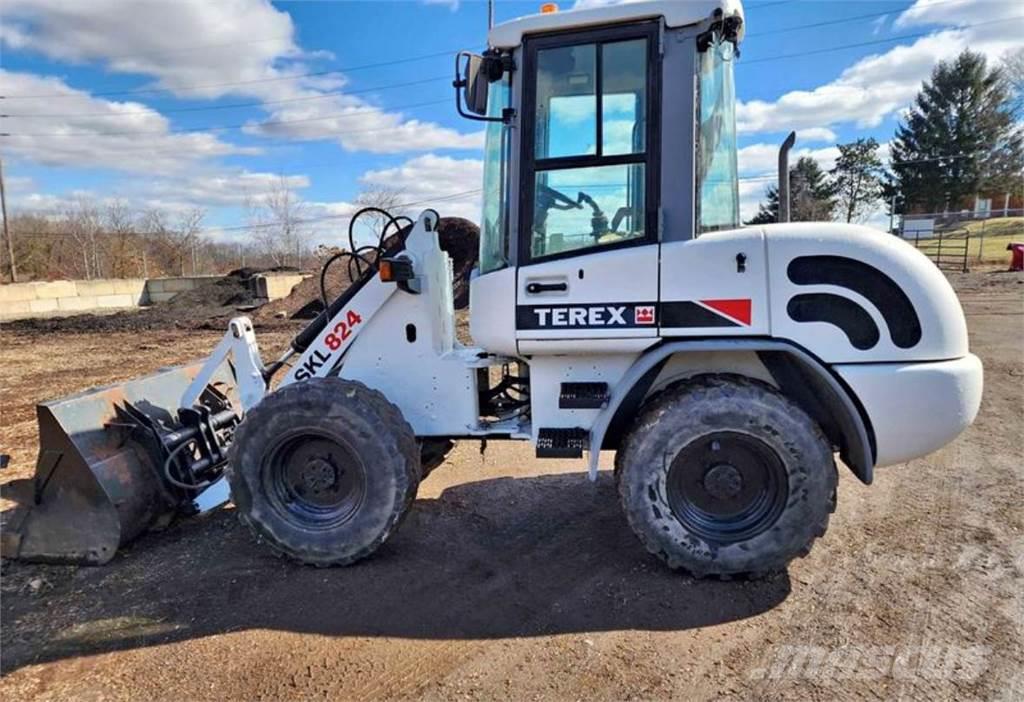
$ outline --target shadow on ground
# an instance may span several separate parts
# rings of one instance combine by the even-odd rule
[[[236,630],[259,628],[339,636],[378,636],[441,639],[482,639],[630,629],[677,631],[752,617],[779,604],[791,590],[786,573],[755,581],[708,582],[671,572],[643,550],[623,519],[610,475],[591,485],[581,474],[489,479],[447,488],[438,499],[418,500],[397,534],[372,558],[350,568],[320,569],[297,566],[277,558],[253,539],[228,510],[180,523],[166,531],[145,536],[103,568],[81,568],[5,563],[3,570],[2,670],[5,674],[31,663],[184,640]]]

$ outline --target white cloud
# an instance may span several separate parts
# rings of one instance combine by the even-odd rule
[[[481,186],[483,171],[483,161],[476,159],[460,159],[428,153],[408,160],[397,167],[368,171],[360,177],[360,183],[370,188],[384,188],[398,193],[403,203],[415,202],[422,203],[409,208],[414,214],[428,207],[434,207],[443,216],[458,216],[477,221],[480,215],[480,194],[476,192],[466,196],[448,200],[442,198],[458,193],[478,190]]]
[[[830,129],[822,127],[813,127],[805,129],[797,130],[797,136],[798,142],[835,142],[838,136]]]
[[[157,209],[172,212],[179,212],[198,207],[208,210],[220,208],[242,208],[251,199],[258,199],[280,183],[295,191],[300,191],[310,186],[309,178],[304,175],[284,175],[240,169],[225,169],[209,172],[188,172],[170,176],[157,176],[152,179],[121,180],[100,192],[78,189],[60,193],[40,193],[34,183],[27,179],[12,191],[11,203],[21,212],[52,213],[57,212],[83,199],[99,207],[117,200],[135,211]]]
[[[462,0],[422,0],[425,5],[439,5],[448,7],[451,12],[456,12],[459,8]]]
[[[768,180],[750,180],[746,181],[740,181],[739,186],[740,210],[741,221],[746,221],[750,219],[757,213],[759,204],[764,198],[767,187],[774,184],[774,181]]]
[[[872,27],[872,35],[877,36],[882,33],[885,27],[888,20],[889,15],[886,14],[879,17],[872,21],[871,25]]]
[[[464,134],[428,121],[415,120],[387,111],[355,95],[323,95],[344,88],[348,81],[342,73],[324,74],[309,62],[324,54],[304,52],[295,39],[295,27],[289,14],[274,7],[268,0],[184,0],[125,4],[122,0],[4,0],[4,22],[0,29],[0,38],[9,50],[37,51],[56,61],[105,64],[112,72],[154,76],[156,87],[188,99],[213,99],[228,95],[253,97],[264,102],[268,121],[303,120],[297,123],[250,127],[250,133],[301,140],[333,139],[346,149],[385,152],[450,148],[478,148],[482,142],[480,134]],[[108,130],[116,130],[126,122],[109,118],[103,122]],[[279,103],[297,99],[303,102]]]
[[[122,171],[144,173],[181,171],[201,161],[224,155],[259,153],[256,149],[233,146],[208,133],[172,133],[169,121],[158,112],[136,102],[106,100],[72,88],[58,78],[0,70],[0,92],[6,96],[5,108],[9,116],[3,120],[5,136],[0,138],[5,153],[44,165],[92,168],[104,167]],[[31,116],[57,114],[56,118]]]
[[[923,3],[919,2],[897,18],[898,26],[983,22],[983,26],[943,30],[919,39],[908,45],[895,47],[883,53],[865,57],[843,71],[836,80],[811,90],[790,91],[774,101],[755,100],[737,105],[737,124],[739,131],[747,133],[772,132],[853,123],[860,127],[874,127],[887,117],[906,107],[939,61],[951,59],[965,48],[982,53],[994,60],[1009,49],[1018,46],[1024,33],[1024,20],[1015,19],[999,22],[999,18],[1011,18],[1021,14],[1015,3],[1005,2],[943,3]]]
[[[351,151],[364,151],[376,153],[396,153],[447,148],[478,149],[483,147],[484,131],[465,134],[434,123],[405,118],[401,113],[389,112],[369,106],[362,100],[348,96],[339,96],[311,104],[274,110],[268,124],[252,123],[245,128],[245,133],[299,140],[335,140],[344,148]]]
[[[775,175],[777,171],[779,148],[779,144],[757,143],[740,148],[737,153],[739,173],[746,176]],[[796,148],[790,152],[789,159],[791,164],[796,162],[799,158],[807,156],[815,159],[824,170],[832,168],[839,153],[838,148],[832,146],[816,149]]]

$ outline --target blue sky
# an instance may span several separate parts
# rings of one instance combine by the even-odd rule
[[[477,217],[482,131],[455,115],[450,84],[453,49],[483,47],[487,3],[470,1],[274,2],[255,0],[4,0],[0,32],[0,133],[12,212],[56,212],[80,196],[101,202],[117,198],[138,209],[203,207],[210,229],[245,224],[246,203],[283,177],[307,204],[309,214],[346,214],[361,191],[384,188],[398,192],[405,202],[434,202],[442,213]],[[835,143],[871,135],[883,143],[891,138],[897,118],[936,63],[969,46],[995,59],[1023,43],[1024,11],[1011,1],[933,0],[926,2],[814,2],[754,0],[746,5],[747,33],[736,75],[744,215],[751,214],[772,173],[776,146],[792,126],[799,134],[797,154],[810,154],[828,168],[835,155]],[[498,22],[537,11],[539,2],[497,2]],[[246,235],[231,229],[217,235],[229,239]]]

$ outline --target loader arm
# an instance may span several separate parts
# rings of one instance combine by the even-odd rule
[[[118,548],[156,524],[166,523],[177,515],[211,511],[231,498],[223,472],[235,429],[242,417],[266,397],[274,371],[290,365],[281,386],[333,374],[360,332],[395,292],[397,283],[381,281],[375,264],[292,340],[289,350],[269,368],[263,363],[250,318],[233,317],[223,338],[203,362],[164,370],[150,376],[39,405],[40,449],[35,478],[6,485],[4,495],[19,505],[3,515],[3,557],[59,563],[102,564],[111,559]],[[432,209],[422,214],[408,235],[436,230],[439,218]],[[405,287],[414,293],[415,281]]]

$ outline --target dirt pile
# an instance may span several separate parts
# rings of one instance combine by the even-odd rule
[[[282,319],[313,319],[323,309],[320,287],[320,270],[296,285],[288,296],[265,304],[251,316],[259,325]],[[339,259],[329,267],[325,281],[325,288],[329,299],[335,298],[347,289],[358,276],[355,265],[349,266],[348,259]]]
[[[479,227],[465,218],[447,217],[440,220],[438,229],[441,248],[453,259],[453,295],[456,309],[466,308],[469,301],[469,279],[472,269],[476,264],[479,245]],[[254,316],[256,323],[269,323],[276,319],[312,319],[323,309],[320,286],[320,273],[316,274],[297,285],[289,296],[266,304]],[[328,299],[332,300],[345,291],[359,276],[354,264],[350,266],[348,259],[341,259],[334,262],[328,270],[325,283]]]
[[[141,331],[172,328],[195,329],[223,328],[229,318],[258,304],[253,276],[263,270],[243,268],[231,272],[222,278],[213,278],[196,288],[179,293],[169,300],[140,310],[129,310],[108,314],[86,314],[67,317],[53,317],[16,320],[3,324],[3,328],[15,331],[43,333],[83,333],[111,331]]]

